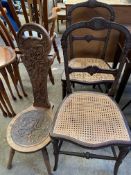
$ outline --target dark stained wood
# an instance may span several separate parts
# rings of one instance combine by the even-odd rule
[[[125,24],[131,24],[131,17],[130,13],[131,9],[131,5],[129,4],[124,3],[122,4],[115,4],[115,0],[112,4],[112,0],[110,4],[110,6],[111,4],[115,12],[115,21],[121,24],[127,25]],[[76,11],[72,14],[72,18],[73,22],[74,23],[79,21],[88,20],[95,16],[100,16],[105,18],[108,19],[109,15],[102,9],[94,9],[96,10],[90,9],[92,10],[88,9],[88,10],[84,8],[85,9],[80,9]],[[119,33],[112,31],[111,34],[110,44],[108,48],[107,49],[107,56],[109,61],[113,61],[116,49],[116,47],[119,37]],[[75,55],[79,57],[82,53],[84,57],[87,53],[82,52],[85,50],[85,45],[83,44],[82,43],[83,47],[79,47],[79,44],[75,44],[74,47],[75,51]],[[88,49],[91,50],[93,50],[93,52],[96,51],[96,55],[97,55],[99,46],[94,44],[92,44],[92,47]],[[72,4],[71,1],[67,4],[66,5],[66,10],[68,11],[69,8],[73,5],[73,1],[72,0]],[[68,26],[69,25],[67,21],[67,28]],[[81,1],[79,2],[83,2],[85,1]],[[107,1],[102,1],[105,2]],[[82,15],[85,14],[87,15]],[[128,15],[128,19],[127,17]]]

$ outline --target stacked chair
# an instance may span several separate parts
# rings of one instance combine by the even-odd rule
[[[107,68],[111,69],[108,63],[108,59],[106,55],[108,50],[108,46],[110,43],[109,39],[111,34],[111,30],[109,28],[105,33],[105,40],[100,42],[96,40],[91,42],[95,45],[90,44],[90,48],[87,44],[87,49],[88,53],[87,53],[83,56],[75,54],[74,48],[75,42],[74,44],[74,39],[70,34],[69,41],[70,46],[69,50],[70,56],[69,58],[70,62],[69,64],[75,67],[80,66],[81,68],[83,64],[90,65],[95,65],[100,67],[101,68]],[[90,0],[85,2],[76,4],[70,7],[70,8],[67,13],[67,26],[81,21],[80,20],[77,12],[75,16],[75,14],[76,10],[80,12],[81,8],[85,10],[85,14],[87,12],[87,16],[85,15],[85,21],[89,20],[90,18],[90,11],[87,10],[92,10],[93,17],[101,16],[111,21],[115,21],[115,14],[113,9],[110,5],[100,2],[94,0]],[[107,89],[114,80],[115,79],[114,75],[104,74],[95,74],[92,76],[86,72],[82,73],[72,73],[70,76],[72,84],[76,83],[90,85],[94,85],[92,86],[98,85],[100,88],[99,84],[105,84]],[[64,98],[66,94],[66,90],[67,86],[66,87],[66,82],[65,71],[62,76],[62,90],[63,98]],[[98,52],[97,50],[96,53],[90,52],[95,49],[93,48],[98,48]],[[99,52],[100,46],[102,51],[99,55]],[[97,37],[98,37],[102,35],[98,33]],[[81,48],[80,46],[78,49]],[[82,44],[85,45],[85,43]]]

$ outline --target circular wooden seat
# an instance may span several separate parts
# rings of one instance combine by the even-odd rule
[[[71,73],[70,76],[71,81],[86,82],[84,83],[101,82],[99,81],[104,82],[104,81],[108,82],[107,81],[111,82],[114,81],[115,78],[114,77],[112,74],[98,73],[91,75],[89,73],[83,72],[74,72],[76,73]],[[73,59],[69,62],[69,66],[73,68],[83,68],[89,66],[95,66],[99,67],[103,69],[110,69],[110,67],[105,61],[101,59],[91,58],[75,58]],[[62,76],[62,80],[66,80],[65,75],[65,71]]]
[[[106,146],[112,144],[126,144],[131,143],[131,140],[129,132],[127,129],[125,122],[121,113],[121,112],[114,101],[108,96],[104,94],[91,92],[75,92],[67,97],[63,102],[57,114],[55,122],[53,129],[52,134],[53,137],[62,138],[73,141],[73,142],[89,147],[95,147]]]
[[[13,63],[16,57],[16,54],[14,50],[10,47],[2,46],[0,46],[0,68],[7,66],[7,65],[12,63],[12,61]]]
[[[43,148],[44,147],[48,144],[49,144],[51,140],[49,136],[49,132],[51,127],[52,121],[51,114],[52,116],[52,110],[50,109],[40,108],[31,106],[31,107],[27,109],[21,113],[16,116],[10,123],[7,129],[7,140],[10,146],[14,149],[20,152],[33,152]]]

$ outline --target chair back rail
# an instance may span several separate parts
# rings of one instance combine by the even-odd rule
[[[88,0],[88,1],[80,3],[73,5],[68,9],[67,14],[67,20],[69,27],[72,23],[72,18],[73,20],[72,16],[75,10],[77,10],[83,8],[99,9],[101,8],[106,10],[109,14],[109,19],[110,21],[114,21],[115,19],[115,13],[113,7],[105,3],[96,1],[97,0]],[[107,51],[107,47],[111,31],[110,28],[107,32],[106,39],[106,41],[103,47],[103,51],[101,55],[101,58],[104,59],[105,59],[106,51]],[[71,57],[73,57],[73,49],[74,49],[72,44],[70,45],[71,49]],[[69,43],[72,43],[72,38],[70,35],[70,40],[71,42]]]
[[[108,21],[102,18],[93,18],[93,19],[87,22],[82,22],[71,25],[63,34],[61,41],[63,50],[64,60],[65,70],[67,86],[67,93],[72,93],[70,79],[69,74],[73,72],[87,72],[91,74],[92,75],[96,73],[100,73],[113,74],[115,75],[117,72],[116,78],[109,93],[109,95],[113,96],[115,95],[115,91],[122,71],[124,64],[126,61],[126,56],[128,52],[131,47],[131,36],[129,31],[128,30],[128,29],[121,25],[114,22]],[[122,49],[122,53],[120,59],[120,64],[118,72],[116,70],[112,70],[108,69],[109,70],[100,69],[99,67],[93,66],[84,67],[80,69],[71,67],[69,67],[69,64],[68,59],[69,61],[68,49],[69,45],[68,44],[68,39],[70,35],[70,34],[79,29],[90,29],[94,31],[99,31],[107,29],[114,30],[121,32],[125,35],[125,41]],[[96,38],[92,36],[88,35],[87,35],[83,37],[79,36],[79,37],[73,35],[73,38],[77,40],[78,39],[84,39],[90,43],[92,40],[97,39],[102,40],[103,43],[103,38]]]

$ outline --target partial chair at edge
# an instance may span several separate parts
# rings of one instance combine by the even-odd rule
[[[87,46],[86,54],[84,57],[83,55],[79,56],[76,55],[74,45],[75,45],[73,36],[70,33],[69,42],[70,47],[69,50],[69,56],[70,54],[69,60],[69,64],[72,66],[81,68],[83,65],[87,66],[91,65],[95,66],[95,65],[100,67],[101,68],[112,68],[108,65],[108,61],[106,55],[108,48],[110,44],[109,42],[111,33],[111,29],[109,29],[104,32],[103,30],[100,34],[98,33],[96,37],[100,38],[103,34],[105,37],[105,39],[100,41],[98,40],[93,40],[91,44],[91,42],[88,42],[93,38],[89,38],[86,43],[82,43],[83,44]],[[105,3],[99,2],[95,0],[88,0],[88,1],[72,5],[68,10],[67,13],[67,27],[68,27],[75,23],[80,22],[81,22],[78,16],[78,14],[81,16],[85,14],[82,14],[81,13],[80,9],[85,9],[85,12],[87,12],[87,16],[85,15],[85,20],[86,22],[86,16],[89,20],[91,18],[90,13],[91,9],[92,11],[93,17],[103,17],[111,21],[115,21],[115,13],[113,7]],[[104,84],[108,92],[108,85],[110,88],[110,84],[114,81],[114,76],[107,74],[95,74],[91,77],[89,73],[72,73],[70,76],[72,84],[76,83],[89,85],[93,85],[93,86],[97,85],[100,87],[101,84]],[[66,85],[66,81],[65,72],[63,72],[62,77],[62,88],[63,98],[64,98],[66,94],[66,90],[67,86]],[[82,39],[78,39],[77,42],[79,42],[80,46],[81,46]],[[94,47],[99,48],[99,53],[98,51],[94,51]],[[80,47],[79,46],[78,50],[84,47]],[[78,13],[75,12],[79,11],[79,13]],[[77,37],[79,38],[79,34]],[[92,43],[94,44],[92,47]]]

